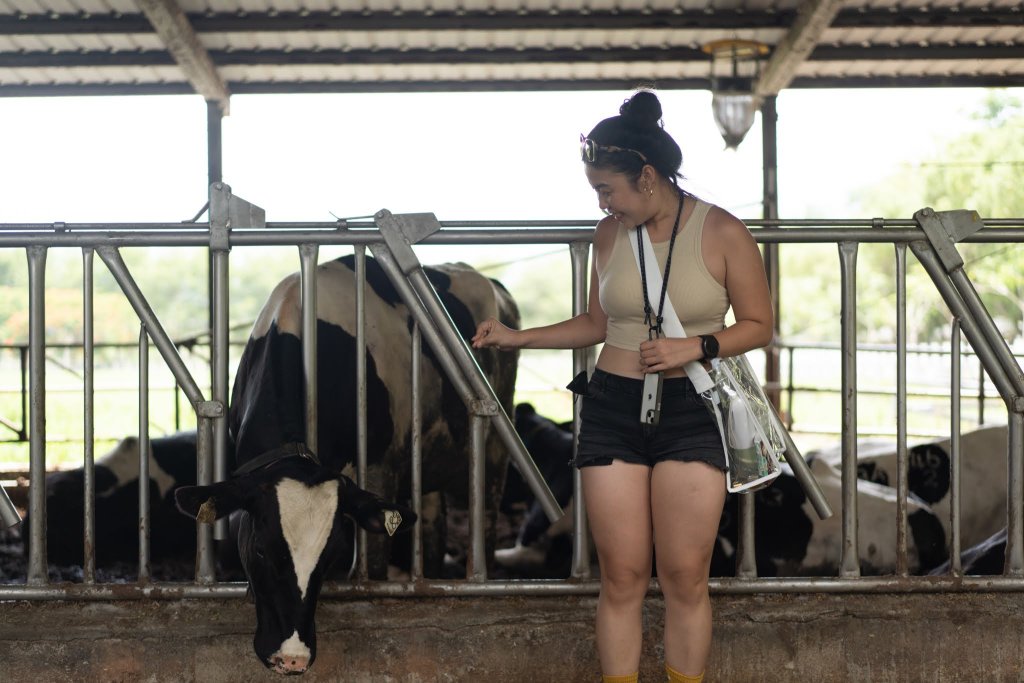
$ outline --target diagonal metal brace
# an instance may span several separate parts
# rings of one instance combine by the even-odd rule
[[[411,246],[442,228],[434,213],[399,214],[395,215],[384,208],[375,214],[374,218],[388,247],[393,255],[402,272],[407,275],[421,267],[420,263]]]
[[[913,217],[925,233],[947,272],[951,273],[964,265],[963,260],[954,244],[981,230],[984,224],[976,211],[962,209],[949,211],[936,212],[928,206],[916,212]]]
[[[217,182],[210,185],[210,248],[214,251],[230,251],[229,233],[232,228],[266,228],[265,210],[247,201],[233,195],[230,186],[224,183]]]

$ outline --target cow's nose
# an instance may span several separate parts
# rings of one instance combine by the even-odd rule
[[[308,657],[300,655],[274,655],[271,660],[271,666],[274,671],[283,675],[296,675],[304,673],[308,668],[309,661]]]

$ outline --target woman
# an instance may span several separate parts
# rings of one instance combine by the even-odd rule
[[[588,312],[554,325],[513,331],[492,318],[480,324],[472,341],[475,348],[579,348],[605,342],[582,404],[582,423],[576,465],[581,471],[588,518],[598,554],[601,584],[596,623],[596,639],[604,682],[637,682],[642,643],[642,604],[652,575],[652,549],[656,549],[657,574],[665,602],[665,664],[669,681],[702,682],[710,648],[712,623],[708,586],[709,565],[725,495],[725,460],[717,428],[682,368],[687,362],[738,355],[771,342],[773,318],[768,286],[758,246],[744,224],[726,211],[699,200],[679,188],[681,149],[661,125],[662,108],[655,94],[641,90],[621,106],[619,115],[601,121],[582,142],[586,175],[606,216],[596,227]],[[651,241],[658,263],[644,262],[645,268],[657,267],[663,274],[667,296],[689,337],[661,337],[658,320],[664,310],[662,292],[646,292],[630,240]],[[661,420],[656,426],[640,424],[641,391],[646,374],[664,374]],[[726,328],[723,317],[731,304],[736,322]]]

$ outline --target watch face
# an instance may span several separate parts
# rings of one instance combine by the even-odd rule
[[[719,346],[717,339],[712,335],[704,335],[702,338],[702,350],[706,359],[716,358],[718,354]]]

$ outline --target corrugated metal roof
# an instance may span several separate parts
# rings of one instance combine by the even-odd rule
[[[765,63],[777,56],[783,87],[845,87],[909,85],[1024,85],[1024,12],[1018,0],[474,0],[17,0],[0,0],[0,95],[184,92],[196,90],[213,99],[231,92],[346,91],[621,88],[649,82],[668,88],[709,88],[712,65],[700,46],[714,40],[733,38],[759,41],[769,47]],[[815,11],[826,20],[820,28],[802,26],[798,17]],[[160,19],[183,12],[182,27]],[[789,49],[802,40],[811,44],[802,54]],[[169,40],[167,31],[187,41]]]

